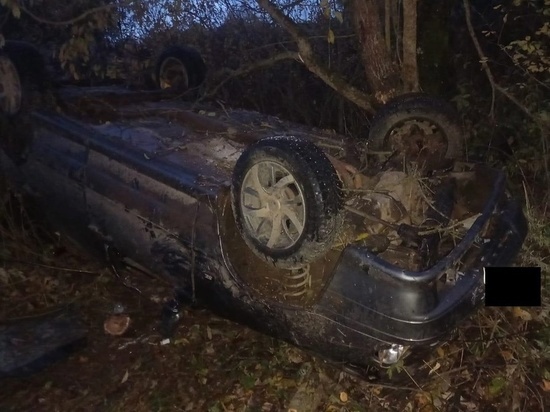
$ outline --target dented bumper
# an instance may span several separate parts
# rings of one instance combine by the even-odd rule
[[[352,346],[359,343],[364,334],[386,342],[414,345],[434,343],[455,328],[461,320],[484,300],[483,266],[504,266],[510,264],[519,251],[527,233],[527,223],[521,208],[517,202],[504,198],[504,175],[498,173],[492,193],[481,214],[472,225],[460,243],[444,258],[428,269],[420,272],[408,271],[387,262],[365,248],[350,246],[344,251],[330,283],[316,306],[315,311],[325,317],[332,319],[347,336],[346,340]],[[466,252],[472,249],[476,250],[475,258],[465,265],[461,262]],[[494,228],[489,235],[482,235],[482,231],[489,223]],[[352,335],[357,336],[357,342],[353,342]]]

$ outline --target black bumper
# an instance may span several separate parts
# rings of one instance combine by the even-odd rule
[[[435,342],[450,332],[484,300],[483,266],[505,266],[510,264],[519,252],[527,233],[527,223],[521,208],[517,202],[504,199],[504,176],[500,173],[483,211],[458,245],[443,259],[429,269],[419,272],[407,271],[388,263],[375,254],[363,248],[350,246],[344,251],[330,283],[315,307],[314,312],[323,317],[332,320],[337,328],[347,335],[348,344],[360,346],[360,340],[366,335],[382,341],[410,345],[423,345]],[[469,268],[461,269],[459,263],[465,252],[473,247],[479,248],[475,262],[468,264]],[[441,287],[441,277],[449,270],[456,270],[456,281]],[[479,234],[491,218],[492,238],[480,238]]]

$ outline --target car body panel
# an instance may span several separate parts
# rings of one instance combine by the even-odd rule
[[[378,348],[385,344],[428,345],[441,340],[483,301],[482,266],[510,264],[526,237],[527,225],[520,207],[504,193],[505,178],[501,172],[482,167],[466,172],[456,172],[456,181],[465,175],[462,191],[467,191],[471,182],[486,179],[481,195],[477,197],[471,224],[461,241],[430,267],[419,271],[404,268],[389,262],[366,248],[352,244],[327,253],[325,257],[309,265],[311,287],[296,299],[287,293],[293,280],[287,271],[273,267],[250,252],[235,226],[230,201],[231,174],[234,163],[247,145],[265,136],[291,133],[311,140],[322,146],[345,150],[354,144],[345,138],[244,111],[236,118],[219,111],[198,110],[183,102],[161,101],[114,89],[69,90],[65,94],[65,114],[38,111],[32,114],[33,136],[19,165],[13,168],[13,180],[36,198],[59,224],[76,239],[85,239],[98,246],[115,248],[120,254],[173,281],[180,293],[222,315],[337,360],[357,364],[368,364]],[[478,250],[468,262],[460,262],[471,248]],[[450,283],[444,276],[452,271],[456,278]],[[109,99],[117,101],[112,107],[105,104]]]

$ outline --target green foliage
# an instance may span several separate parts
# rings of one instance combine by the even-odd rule
[[[21,10],[19,4],[19,0],[0,0],[0,6],[6,7],[16,19],[21,17]]]
[[[495,397],[499,395],[506,389],[507,383],[506,379],[504,377],[500,376],[495,376],[491,381],[488,388],[489,394],[494,397]]]
[[[0,4],[5,7],[11,12],[9,16],[4,16],[3,22],[0,28],[7,39],[28,41],[42,48],[43,53],[55,58],[55,63],[65,69],[72,78],[79,79],[93,75],[92,66],[97,65],[97,61],[117,25],[118,11],[114,4],[114,0],[107,0],[99,2],[91,0],[81,0],[73,1],[61,7],[52,7],[49,2],[37,1],[22,3],[16,0],[1,0]]]
[[[479,65],[472,63],[472,52],[467,52],[458,60],[460,80],[458,86],[459,92],[454,100],[462,111],[471,136],[469,143],[470,156],[504,167],[516,184],[516,195],[526,195],[531,201],[531,206],[538,209],[545,204],[546,190],[550,185],[550,101],[547,96],[550,90],[550,0],[532,1],[523,0],[499,4],[480,17],[476,24],[482,27],[478,33],[480,42],[494,77],[493,82],[507,92],[515,101],[497,91],[494,97],[490,83],[485,76],[480,76]]]
[[[512,60],[517,66],[522,68],[526,73],[534,75],[543,74],[547,76],[545,80],[548,82],[548,75],[550,75],[550,21],[539,21],[534,28],[534,33],[523,36],[523,38],[512,41],[503,48],[509,53]],[[545,0],[543,4],[539,6],[536,2],[528,2],[515,0],[514,5],[518,7],[524,3],[527,3],[528,7],[534,10],[536,14],[542,17],[550,17],[550,0]]]

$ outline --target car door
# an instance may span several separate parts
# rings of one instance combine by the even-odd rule
[[[54,119],[37,113],[33,118],[21,157],[16,161],[21,185],[41,206],[41,210],[60,232],[68,232],[77,239],[82,232],[81,228],[86,225],[86,205],[84,183],[88,151],[85,143],[71,138],[70,134],[64,133],[62,125]]]

